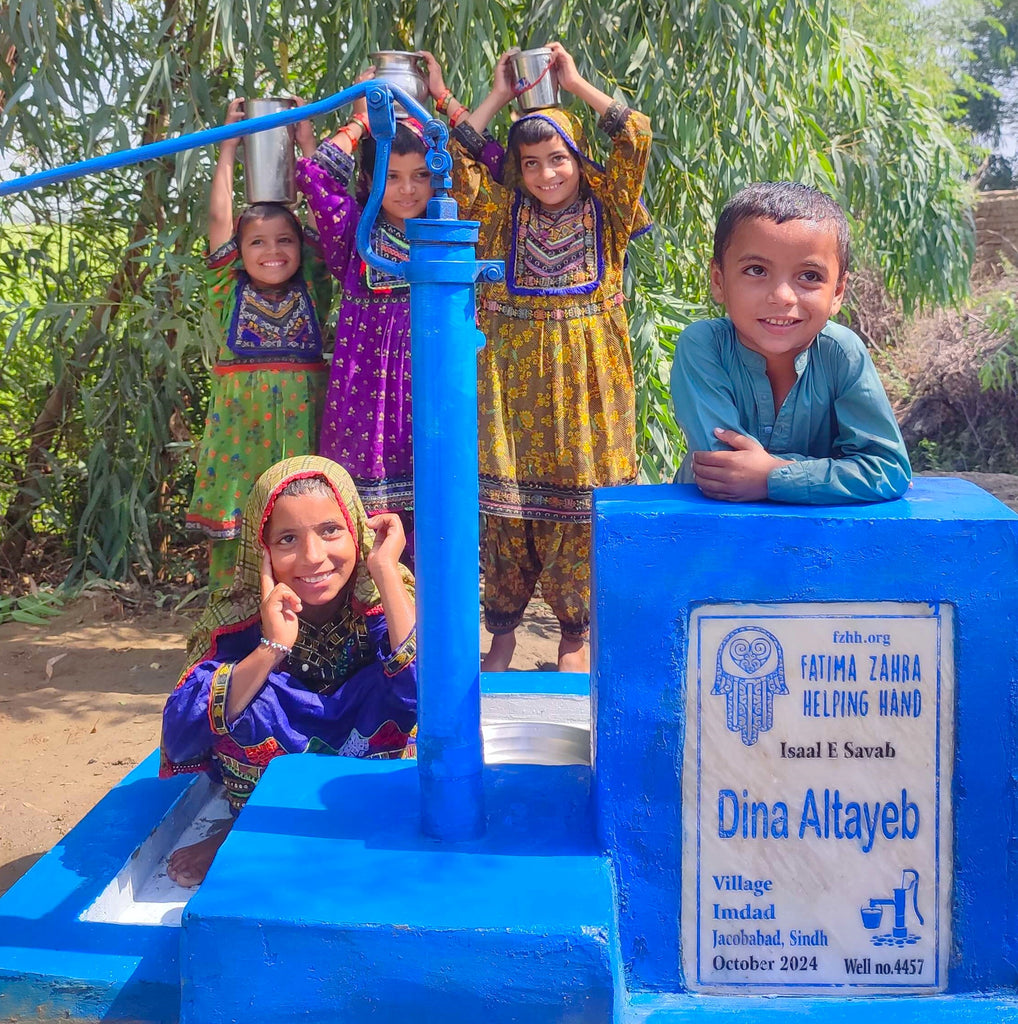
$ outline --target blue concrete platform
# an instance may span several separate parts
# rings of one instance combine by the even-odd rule
[[[743,996],[724,998],[708,996],[642,994],[634,997],[623,1018],[626,1024],[701,1024],[735,1019],[772,1024],[786,1024],[791,1021],[812,1021],[818,1024],[871,1024],[875,1021],[909,1024],[1004,1024],[1018,1020],[1018,1004],[1015,1000],[981,996],[887,997],[841,999]]]
[[[194,780],[194,776],[158,780],[158,756],[155,752],[114,787],[78,825],[7,892],[0,902],[0,1019],[138,1021],[167,1024],[176,1020],[179,997],[179,929],[154,926],[129,926],[82,920],[80,915],[89,907]]]
[[[876,1008],[894,1020],[943,1019],[1012,1020],[1018,983],[1018,894],[1014,837],[1018,820],[1014,779],[1018,722],[1015,683],[1018,678],[1018,515],[968,481],[919,478],[901,500],[840,508],[709,501],[692,485],[663,485],[598,491],[595,496],[591,694],[596,727],[594,787],[599,835],[616,872],[621,955],[630,989],[681,994],[686,987],[681,964],[683,829],[682,781],[690,618],[694,608],[713,603],[884,601],[950,604],[954,610],[955,732],[952,780],[954,851],[948,996],[902,1000],[887,996],[839,1001],[772,996],[759,1002],[678,995],[644,1004],[646,1021],[685,1020],[753,1007],[852,1022]]]
[[[347,1022],[412,1019],[493,1024],[612,1020],[615,946],[609,862],[597,853],[589,811],[589,768],[499,765],[485,769],[486,837],[458,844],[438,844],[420,834],[418,772],[415,763],[298,756],[274,760],[217,858],[207,879],[184,913],[181,955],[182,1024],[216,1024],[238,1020]]]

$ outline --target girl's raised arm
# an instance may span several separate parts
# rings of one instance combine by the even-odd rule
[[[234,235],[233,209],[234,167],[236,160],[239,139],[229,139],[221,144],[212,180],[209,204],[209,234],[210,252],[214,252],[228,241]],[[236,98],[229,103],[225,124],[232,124],[244,119],[244,98]]]
[[[392,513],[381,513],[368,519],[366,525],[376,533],[371,551],[366,556],[368,569],[379,592],[387,626],[391,651],[395,651],[407,639],[414,627],[416,618],[414,604],[404,584],[399,559],[405,546],[406,539],[399,516]]]
[[[469,125],[479,133],[484,132],[497,112],[514,99],[513,77],[510,61],[514,51],[508,51],[500,56],[495,68],[492,89],[488,95],[466,119],[465,123]]]
[[[297,123],[295,130],[295,140],[304,158],[311,157],[317,148],[317,141],[315,137],[313,125],[309,119]],[[307,212],[307,219],[310,227],[316,227],[314,211],[309,206]],[[294,97],[296,104],[301,107],[307,102],[301,97]]]
[[[579,74],[574,59],[559,42],[550,42],[547,47],[553,52],[553,63],[560,86],[588,105],[599,115],[606,113],[613,101],[612,97],[598,89]]]

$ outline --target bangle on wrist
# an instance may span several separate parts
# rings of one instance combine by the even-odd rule
[[[349,125],[346,125],[339,129],[336,136],[342,135],[347,139],[350,146],[351,153],[356,150],[361,136],[360,134],[356,135],[351,131]]]
[[[438,113],[442,114],[446,113],[448,103],[452,96],[451,90],[447,87],[441,95],[435,100],[435,108]]]
[[[291,648],[281,643],[271,640],[264,636],[259,638],[259,644],[267,647],[274,652],[283,654],[285,656],[289,656],[293,652]]]
[[[351,122],[352,123],[356,122],[362,128],[362,136],[370,134],[370,123],[367,115],[361,112],[357,112],[352,115]]]
[[[452,126],[454,127],[467,117],[469,116],[470,111],[466,106],[461,104],[454,113],[450,115],[449,119]]]

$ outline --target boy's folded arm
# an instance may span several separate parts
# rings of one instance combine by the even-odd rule
[[[832,371],[836,374],[838,394],[834,402],[834,413],[838,428],[831,458],[804,458],[783,454],[784,458],[794,459],[794,464],[773,471],[768,477],[768,496],[775,501],[815,504],[846,504],[891,500],[905,493],[911,480],[911,470],[906,449],[885,392],[871,361],[863,353],[841,353]]]

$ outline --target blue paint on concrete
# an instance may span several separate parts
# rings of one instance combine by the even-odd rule
[[[298,755],[274,760],[217,858],[205,884],[187,907],[183,924],[183,1024],[216,1024],[237,1020],[439,1020],[466,1024],[508,1022],[609,1021],[613,1002],[612,952],[614,946],[611,878],[607,860],[598,854],[589,817],[589,769],[583,767],[500,766],[484,770],[488,826],[483,838],[455,845],[424,838],[417,810],[417,770],[413,762],[379,762]]]
[[[703,1024],[708,1021],[728,1020],[763,1021],[779,1024],[783,1021],[814,1021],[818,1024],[871,1024],[875,1021],[887,1021],[896,1024],[1004,1024],[1018,1020],[1018,1004],[1014,999],[968,996],[946,996],[880,997],[847,999],[689,996],[642,994],[634,997],[619,1024]]]
[[[590,676],[586,673],[527,671],[519,672],[481,672],[480,685],[482,694],[492,695],[501,694],[539,694],[569,696],[588,696],[590,692]]]
[[[954,479],[920,479],[902,500],[882,504],[833,508],[765,504],[735,505],[705,500],[693,486],[667,485],[599,491],[595,497],[595,536],[592,713],[596,726],[594,784],[601,847],[612,852],[618,888],[621,953],[633,989],[682,992],[679,938],[681,834],[681,775],[689,614],[695,605],[712,602],[869,601],[949,602],[955,606],[956,734],[953,791],[955,878],[950,992],[1014,991],[1018,923],[1015,827],[1016,704],[1018,601],[1018,516],[974,485]],[[804,1013],[823,1000],[794,1000]],[[700,997],[695,1006],[723,1006]]]
[[[158,780],[158,756],[155,752],[111,790],[78,826],[52,849],[0,899],[0,1018],[152,1021],[161,1024],[175,1020],[179,1003],[178,929],[158,926],[126,926],[78,920],[194,779]]]

